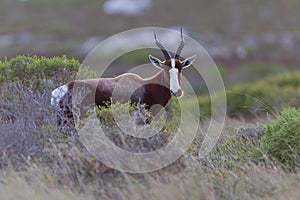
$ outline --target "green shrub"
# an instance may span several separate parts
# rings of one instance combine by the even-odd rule
[[[138,104],[130,104],[130,102],[124,103],[123,104],[118,102],[111,104],[107,103],[107,106],[97,107],[96,112],[96,114],[100,121],[105,125],[111,126],[115,124],[115,121],[120,121],[126,117],[130,117],[129,116],[132,118],[134,114],[134,110],[135,111],[139,109],[143,107],[142,106]],[[146,111],[141,111],[141,114],[145,114],[144,119],[145,120],[146,120],[150,117],[150,113],[149,113],[145,110]]]
[[[155,116],[155,119],[149,111],[145,109],[144,105],[132,104],[130,102],[124,103],[118,103],[108,104],[107,107],[99,107],[96,111],[96,119],[94,114],[94,112],[89,115],[84,119],[82,129],[83,132],[95,132],[99,131],[98,123],[105,134],[113,143],[123,149],[134,152],[149,152],[163,147],[174,135],[177,131],[180,124],[180,117],[174,116],[171,114],[179,112],[177,102],[172,101],[166,110],[166,115]],[[147,133],[148,137],[135,137],[138,136],[143,136]],[[97,121],[97,126],[95,126],[95,121]]]
[[[299,88],[300,86],[300,73],[298,72],[294,72],[296,73],[287,73],[280,76],[272,77],[267,78],[265,82],[268,84],[276,86],[280,88],[284,87],[288,87]]]
[[[294,107],[300,107],[300,72],[294,72],[281,75],[271,76],[265,79],[254,84],[238,85],[233,87],[227,91],[227,112],[230,117],[234,117],[253,118],[265,113],[269,113],[274,114],[278,112],[283,108],[291,106]],[[198,98],[201,114],[203,116],[210,116],[211,112],[211,106],[210,97],[206,96],[201,96]]]
[[[258,126],[250,128],[242,128],[237,130],[236,134],[232,135],[227,135],[224,141],[216,145],[208,157],[203,161],[205,166],[216,168],[234,169],[240,167],[244,164],[251,163],[269,165],[284,167],[285,169],[296,170],[300,168],[300,109],[289,108],[283,110],[281,114],[277,116],[276,122],[270,123],[263,126]]]
[[[103,125],[109,126],[113,126],[117,122],[132,125],[136,124],[141,125],[152,121],[152,125],[159,127],[162,127],[161,131],[165,130],[170,133],[176,132],[180,124],[181,116],[181,109],[178,101],[176,98],[172,98],[169,104],[165,108],[165,115],[159,114],[155,117],[149,110],[145,109],[144,105],[138,104],[132,104],[129,102],[125,103],[121,103],[117,102],[112,104],[109,103],[105,106],[97,107],[96,112],[97,117]],[[132,120],[134,121],[127,121]]]
[[[47,81],[51,81],[55,87],[62,84],[74,79],[77,72],[79,68],[80,64],[77,60],[73,59],[68,59],[66,56],[49,58],[34,56],[18,56],[0,63],[0,84],[11,83],[19,83],[26,87],[30,87],[34,91],[39,90]]]
[[[270,157],[275,159],[279,162],[286,166],[291,168],[295,168],[296,166],[300,167],[300,109],[291,108],[287,109],[284,109],[281,114],[277,116],[277,122],[267,124],[266,129],[266,133],[261,142],[261,147],[264,153]]]
[[[3,62],[0,61],[0,83],[4,82],[7,76],[6,72],[6,68]]]

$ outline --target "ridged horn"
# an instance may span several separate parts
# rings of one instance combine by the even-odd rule
[[[179,59],[180,57],[181,52],[185,44],[183,35],[183,31],[181,27],[180,31],[181,33],[181,41],[178,47],[175,55],[175,59]]]
[[[158,41],[157,36],[155,30],[154,32],[154,36],[156,45],[157,45],[162,52],[166,60],[170,60],[171,58],[170,54],[169,53],[163,45]]]

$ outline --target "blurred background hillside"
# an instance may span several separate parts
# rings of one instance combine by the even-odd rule
[[[250,82],[270,73],[280,73],[284,70],[300,68],[300,12],[300,2],[296,0],[277,1],[279,0],[251,1],[229,0],[224,1],[196,0],[176,1],[164,0],[33,0],[0,0],[0,59],[2,60],[6,57],[10,58],[20,54],[27,55],[40,55],[49,57],[64,54],[82,61],[97,44],[113,34],[133,28],[148,26],[155,26],[177,29],[184,26],[185,33],[200,42],[214,59],[223,73],[226,85],[242,81]],[[128,62],[138,62],[132,56]]]

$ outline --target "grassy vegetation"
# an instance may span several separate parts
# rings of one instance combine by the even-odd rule
[[[0,85],[6,85],[12,83],[20,84],[24,87],[28,87],[34,91],[38,89],[44,89],[45,84],[53,84],[52,87],[55,87],[74,79],[79,68],[80,64],[77,60],[73,59],[68,59],[66,56],[49,58],[34,56],[33,57],[27,56],[18,56],[9,60],[0,61]]]
[[[262,141],[262,150],[269,156],[273,158],[278,162],[288,167],[289,168],[293,169],[300,166],[300,109],[296,109],[292,108],[293,109],[287,109],[283,110],[281,115],[277,116],[277,121],[274,123],[267,124],[266,129],[266,134]]]
[[[270,76],[262,80],[252,84],[245,84],[237,85],[227,89],[227,113],[230,117],[249,118],[253,118],[258,117],[267,113],[273,115],[280,112],[281,109],[287,107],[300,107],[300,89],[299,85],[300,79],[300,72],[291,72],[278,75]],[[204,118],[210,116],[210,97],[200,96],[199,99],[199,104],[202,114]]]
[[[236,86],[231,89],[232,93],[228,96],[229,108],[229,116],[227,120],[220,140],[211,153],[205,158],[200,158],[198,153],[203,139],[203,135],[198,135],[189,149],[182,157],[169,166],[155,172],[140,174],[123,173],[109,168],[98,161],[87,150],[75,137],[70,137],[56,127],[56,110],[50,106],[50,93],[54,86],[61,84],[72,78],[80,64],[75,60],[64,57],[47,58],[22,56],[10,60],[6,60],[0,63],[1,72],[0,119],[0,199],[30,199],[34,198],[45,199],[187,199],[297,199],[300,194],[298,189],[300,185],[299,163],[300,153],[299,145],[300,135],[300,109],[291,107],[299,107],[300,73],[290,73],[271,77],[251,85]],[[179,104],[175,99],[168,108],[170,120],[165,123],[158,135],[149,139],[137,139],[128,136],[118,128],[112,119],[112,113],[116,113],[123,124],[131,124],[127,121],[122,121],[124,113],[128,107],[130,115],[135,116],[138,121],[142,118],[137,114],[144,113],[143,109],[137,111],[138,107],[127,104],[114,104],[108,107],[97,110],[97,115],[101,120],[101,124],[111,141],[125,150],[139,152],[148,152],[163,146],[172,138],[178,127],[180,117]],[[272,113],[282,110],[275,115],[277,119],[267,118],[265,122],[258,124],[260,117],[252,118],[252,123],[230,118],[234,116],[248,117],[250,110],[264,109]],[[209,98],[199,97],[200,106],[202,113],[209,104]],[[201,126],[207,126],[205,119]],[[157,126],[161,126],[159,119]]]

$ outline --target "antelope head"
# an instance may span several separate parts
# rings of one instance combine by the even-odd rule
[[[160,69],[164,69],[168,74],[169,80],[169,87],[170,91],[173,96],[180,97],[183,93],[181,89],[181,82],[182,70],[188,67],[193,63],[196,58],[196,55],[193,56],[185,59],[180,59],[180,54],[185,44],[183,35],[182,31],[182,27],[181,30],[181,41],[178,47],[175,55],[174,58],[173,58],[163,45],[158,41],[155,31],[154,34],[155,42],[156,44],[162,52],[165,58],[165,60],[163,61],[149,54],[149,58],[152,64],[156,67]]]

